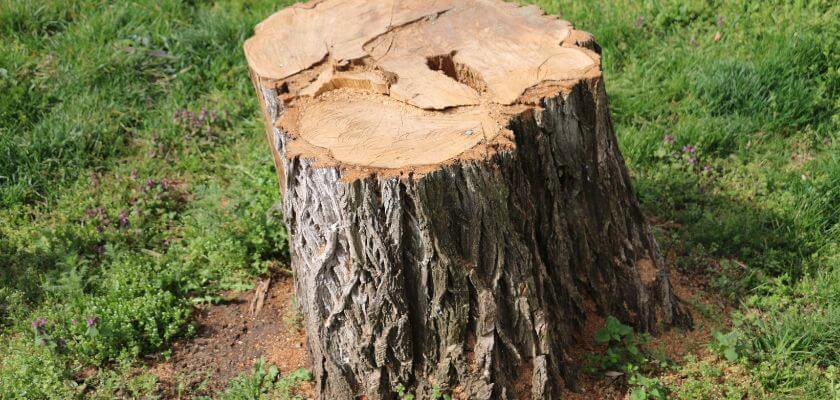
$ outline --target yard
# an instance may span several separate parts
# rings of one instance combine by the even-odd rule
[[[287,238],[279,209],[277,180],[241,47],[256,23],[291,1],[239,0],[188,0],[104,2],[89,0],[0,0],[0,399],[151,398],[189,398],[204,396],[223,399],[293,398],[307,395],[307,370],[268,359],[228,373],[235,378],[164,376],[162,365],[177,369],[186,347],[207,339],[205,326],[230,327],[212,318],[241,318],[234,299],[248,298],[259,280],[272,278],[277,309],[286,316],[276,325],[294,339],[300,335],[289,275]],[[634,334],[643,354],[616,362],[608,354],[626,352],[630,339],[593,346],[586,357],[589,374],[583,385],[594,396],[697,399],[787,398],[840,399],[840,21],[840,7],[833,1],[663,0],[572,1],[542,0],[534,3],[592,33],[603,48],[605,78],[618,138],[638,195],[696,322],[695,333],[676,332],[653,339]],[[412,388],[393,388],[404,398]],[[248,322],[251,333],[265,325]]]

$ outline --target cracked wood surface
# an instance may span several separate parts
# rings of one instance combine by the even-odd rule
[[[443,387],[457,399],[559,398],[563,386],[575,388],[579,363],[570,356],[588,316],[611,314],[639,329],[654,331],[691,323],[671,291],[668,274],[634,194],[613,131],[596,45],[591,35],[573,29],[569,23],[545,16],[538,9],[489,0],[437,1],[410,0],[377,2],[325,0],[298,5],[274,14],[257,27],[255,36],[246,43],[246,53],[280,179],[298,302],[304,314],[316,392],[324,399],[394,399],[397,384],[414,389],[422,399]]]
[[[251,69],[265,86],[280,86],[289,92],[283,98],[289,110],[278,123],[289,135],[291,153],[319,159],[321,163],[341,166],[364,173],[423,173],[442,163],[484,155],[500,145],[511,144],[506,126],[511,117],[522,111],[523,96],[528,90],[600,76],[600,56],[577,42],[589,35],[573,29],[570,23],[543,14],[540,9],[487,0],[397,0],[381,2],[335,0],[311,2],[281,10],[257,26],[254,36],[246,41],[245,50]]]

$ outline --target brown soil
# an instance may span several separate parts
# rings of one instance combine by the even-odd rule
[[[668,358],[680,363],[687,354],[694,354],[701,357],[708,354],[707,344],[710,342],[713,331],[722,329],[729,324],[729,319],[732,309],[730,304],[718,297],[701,289],[705,284],[701,278],[684,275],[672,267],[669,273],[672,286],[677,296],[691,313],[694,320],[694,328],[690,330],[675,328],[651,337],[647,349],[661,349]],[[627,395],[626,379],[622,376],[612,378],[608,377],[601,379],[581,372],[578,377],[579,388],[577,392],[568,391],[563,392],[563,398],[575,400],[624,399]],[[594,342],[594,333],[603,326],[606,319],[598,315],[591,304],[590,316],[585,323],[583,331],[578,339],[579,345],[571,355],[575,363],[580,367],[585,365],[588,354],[603,353],[607,347]],[[673,265],[673,260],[669,260],[669,264]]]
[[[256,317],[250,316],[250,309],[257,290],[241,293],[230,293],[233,299],[222,304],[201,307],[195,314],[197,333],[195,337],[178,342],[174,345],[171,360],[158,362],[152,369],[159,379],[166,398],[178,398],[178,386],[192,395],[217,393],[225,388],[229,380],[242,373],[250,373],[255,362],[262,356],[268,364],[276,364],[283,375],[300,368],[309,368],[304,331],[299,324],[298,309],[293,305],[294,285],[292,277],[274,277],[265,296],[264,305]],[[672,268],[670,275],[674,291],[691,312],[695,322],[694,330],[672,329],[652,337],[648,348],[664,350],[667,357],[679,362],[689,353],[702,357],[707,355],[706,344],[711,341],[711,332],[729,325],[728,316],[732,310],[729,303],[701,289],[706,286],[702,278],[684,275]],[[578,392],[567,391],[562,394],[569,399],[624,399],[627,389],[624,377],[600,379],[580,372]],[[605,319],[596,312],[594,304],[589,304],[589,317],[578,339],[579,344],[570,355],[579,368],[585,364],[588,354],[604,352],[605,347],[594,342],[594,333],[603,326]],[[306,382],[300,392],[306,398],[314,398],[314,390]],[[673,266],[674,255],[670,253],[668,262]]]
[[[154,365],[152,371],[158,376],[166,398],[178,398],[178,385],[192,395],[216,393],[225,388],[229,380],[242,373],[249,373],[257,359],[264,357],[267,364],[276,364],[283,375],[300,368],[309,368],[305,343],[305,333],[295,321],[298,311],[293,304],[294,285],[291,277],[277,277],[272,280],[262,309],[256,317],[251,317],[248,311],[256,292],[230,293],[234,300],[221,304],[202,307],[196,313],[197,333],[195,337],[177,342],[174,346],[171,359]],[[696,278],[683,275],[673,269],[670,273],[673,286],[679,298],[690,303],[699,303],[716,312],[719,316],[708,316],[698,310],[696,306],[687,304],[695,320],[695,329],[689,331],[673,329],[651,338],[649,348],[662,348],[669,358],[679,361],[688,353],[704,356],[713,330],[728,324],[727,318],[732,308],[724,301],[699,289],[704,284]],[[626,398],[626,388],[623,377],[603,379],[580,373],[578,392],[565,391],[564,398],[585,400]],[[591,317],[586,322],[577,347],[571,356],[580,367],[586,362],[586,355],[606,350],[593,340],[594,334],[604,323],[604,318],[599,316],[592,305]],[[312,388],[306,382],[300,392],[306,398],[315,398]]]
[[[207,395],[217,393],[225,388],[229,380],[243,373],[250,374],[254,365],[261,357],[265,359],[266,365],[274,364],[281,370],[281,376],[301,368],[309,368],[304,332],[299,324],[298,311],[293,302],[294,288],[293,279],[289,277],[274,277],[266,293],[263,306],[257,315],[252,317],[249,309],[257,290],[240,293],[228,293],[233,299],[222,304],[200,307],[195,314],[196,333],[195,337],[178,341],[173,345],[171,358],[167,361],[161,361],[152,367],[152,371],[159,379],[165,398],[179,398],[179,391],[189,393],[190,397],[194,395]],[[312,398],[312,390],[306,382],[301,389],[301,394],[306,398]]]

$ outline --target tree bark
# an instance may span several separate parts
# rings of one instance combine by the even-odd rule
[[[283,128],[283,115],[296,107],[293,82],[264,78],[249,56],[253,81],[257,90],[281,185],[298,302],[304,314],[316,391],[323,399],[393,399],[398,385],[413,389],[423,399],[439,388],[469,399],[559,398],[562,386],[575,387],[577,372],[570,353],[581,338],[581,329],[588,317],[612,315],[642,331],[657,331],[675,324],[691,324],[672,292],[667,271],[637,201],[613,131],[603,80],[600,74],[584,76],[545,96],[533,93],[535,100],[507,120],[509,144],[484,152],[482,157],[466,157],[413,170],[367,169],[361,174],[356,167],[291,148],[303,135]],[[590,36],[575,43],[595,49]]]

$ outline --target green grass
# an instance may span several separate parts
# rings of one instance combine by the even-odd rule
[[[130,2],[0,0],[0,337],[0,399],[156,397],[156,382],[145,370],[142,358],[166,353],[174,338],[191,334],[190,313],[194,302],[213,301],[222,290],[248,288],[253,279],[287,258],[285,230],[275,210],[278,188],[240,46],[255,24],[285,3],[261,0]],[[678,366],[690,380],[672,393],[681,398],[717,398],[718,386],[731,388],[731,396],[828,399],[840,394],[840,309],[840,95],[840,8],[830,1],[544,1],[536,3],[594,33],[603,48],[605,72],[617,133],[643,206],[655,220],[671,222],[656,231],[665,252],[675,252],[679,269],[708,278],[716,290],[741,306],[733,317],[738,357]],[[186,109],[198,115],[203,107],[216,113],[191,128],[172,116]],[[247,376],[222,397],[249,390]]]

